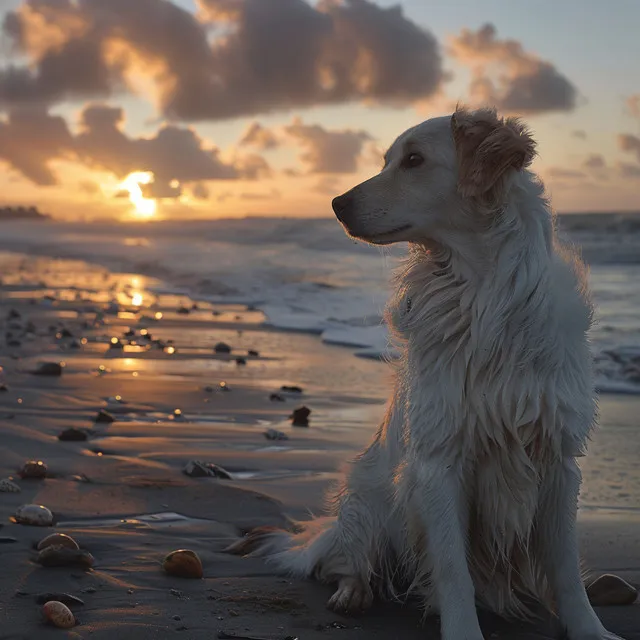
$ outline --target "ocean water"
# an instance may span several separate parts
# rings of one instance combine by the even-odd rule
[[[349,240],[334,219],[253,218],[249,219],[118,224],[41,222],[37,223],[4,222],[0,227],[0,249],[23,253],[86,260],[117,271],[150,275],[163,281],[162,290],[188,294],[214,302],[240,302],[263,310],[268,324],[281,329],[313,333],[327,343],[343,345],[362,357],[379,357],[387,348],[387,336],[381,313],[389,293],[389,279],[405,247],[397,246],[385,250]],[[640,394],[640,214],[581,214],[561,216],[559,225],[562,236],[579,247],[590,268],[590,281],[596,308],[596,322],[591,335],[596,364],[598,387],[602,392]]]

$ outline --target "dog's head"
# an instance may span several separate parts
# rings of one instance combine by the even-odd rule
[[[478,211],[478,215],[496,210],[503,204],[512,176],[529,165],[535,155],[535,143],[526,129],[518,120],[499,118],[494,110],[486,109],[471,112],[459,108],[452,116],[430,119],[402,134],[385,154],[385,165],[380,173],[333,200],[332,205],[336,215],[350,235],[374,244],[387,244],[404,241],[418,242],[434,238],[443,229],[452,228],[457,229],[469,223],[468,212]]]

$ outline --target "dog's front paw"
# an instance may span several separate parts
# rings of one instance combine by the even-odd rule
[[[253,554],[260,555],[269,546],[269,542],[276,536],[281,535],[287,535],[285,531],[276,527],[268,526],[263,526],[252,530],[241,539],[225,548],[223,552],[232,554],[245,556]]]
[[[339,585],[337,590],[327,603],[327,608],[337,613],[344,614],[357,614],[362,612],[371,607],[373,600],[373,594],[370,586],[359,578],[351,577],[344,577],[340,579]]]

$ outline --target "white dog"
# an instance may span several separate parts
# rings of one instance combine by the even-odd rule
[[[386,316],[401,351],[393,394],[386,415],[371,445],[356,459],[335,499],[335,516],[313,520],[296,533],[260,528],[230,548],[233,552],[265,555],[280,571],[339,584],[327,606],[340,611],[362,610],[371,604],[374,590],[383,596],[420,594],[428,610],[439,611],[443,640],[482,640],[475,603],[503,615],[525,616],[532,599],[555,611],[571,640],[602,640],[619,638],[605,630],[589,603],[581,577],[576,534],[576,514],[581,475],[575,457],[583,455],[596,415],[587,331],[592,317],[583,264],[554,238],[554,220],[540,182],[526,169],[534,157],[534,140],[518,120],[499,118],[493,110],[467,111],[459,108],[452,116],[431,119],[403,133],[388,150],[381,173],[333,200],[334,211],[350,235],[377,245],[409,241],[409,253]]]

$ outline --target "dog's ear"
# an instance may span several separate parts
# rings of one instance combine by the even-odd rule
[[[495,110],[483,109],[471,112],[464,109],[458,108],[451,118],[451,126],[456,149],[458,169],[458,190],[462,196],[490,199],[491,192],[495,192],[504,182],[503,178],[512,170],[519,171],[528,166],[535,156],[535,143],[525,125],[515,118],[502,119],[498,117]]]

